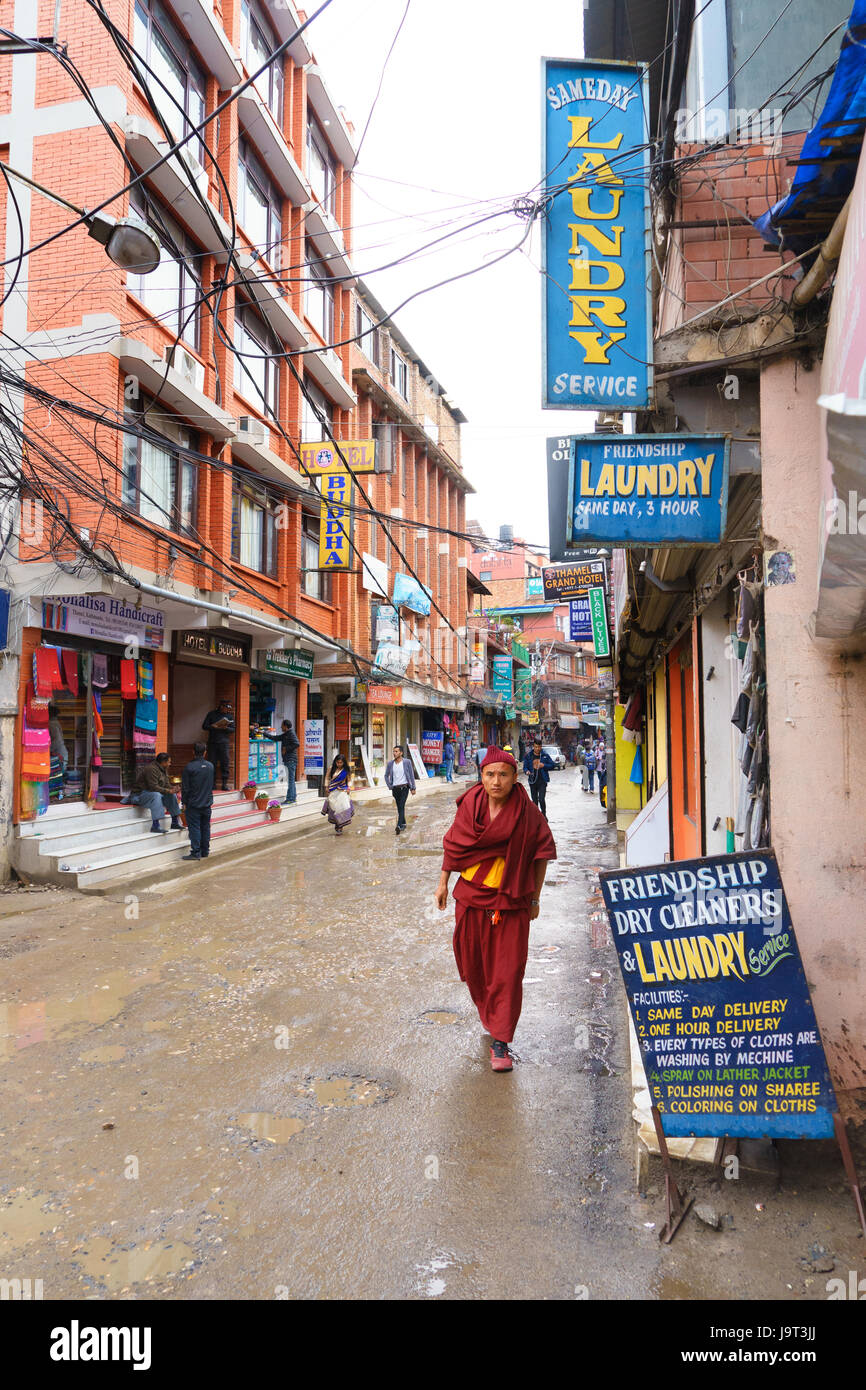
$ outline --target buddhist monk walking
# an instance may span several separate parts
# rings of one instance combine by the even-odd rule
[[[509,752],[490,746],[481,765],[481,781],[457,799],[457,814],[443,841],[443,864],[435,899],[440,911],[446,908],[450,872],[459,873],[453,893],[456,904],[456,925],[453,944],[460,977],[468,986],[482,1023],[492,1037],[491,1064],[493,1071],[511,1071],[513,1064],[509,1049],[521,1010],[523,977],[527,960],[530,922],[539,916],[540,895],[549,860],[556,859],[556,848],[546,821],[518,781],[518,765]]]

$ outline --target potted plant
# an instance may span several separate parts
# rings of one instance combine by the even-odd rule
[[[260,810],[265,810],[268,804],[269,798],[267,793],[263,791],[260,791],[255,794],[254,799],[256,807]]]
[[[256,782],[248,781],[243,786],[241,790],[244,798],[251,801],[253,800],[256,794]]]
[[[267,802],[267,811],[271,821],[276,822],[280,820],[282,808],[282,803],[277,799],[272,799]]]

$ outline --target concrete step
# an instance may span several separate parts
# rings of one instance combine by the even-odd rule
[[[189,851],[189,842],[185,831],[180,844],[157,846],[155,851],[138,857],[122,856],[89,866],[81,865],[76,872],[62,875],[64,882],[81,890],[96,889],[104,891],[109,886],[124,885],[134,887],[136,883],[158,877],[165,871],[185,866],[182,859]],[[270,837],[278,838],[316,823],[320,816],[319,806],[314,803],[285,809],[279,822],[272,822],[266,813],[257,813],[240,822],[233,821],[212,823],[211,845],[209,862],[237,848],[261,839],[265,844]]]

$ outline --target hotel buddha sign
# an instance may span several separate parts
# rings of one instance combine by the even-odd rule
[[[544,408],[636,410],[650,406],[652,390],[652,339],[647,80],[644,65],[576,60],[544,59],[543,186],[547,199],[543,220]]]

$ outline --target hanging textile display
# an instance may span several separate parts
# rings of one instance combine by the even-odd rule
[[[69,649],[61,649],[61,662],[64,684],[73,696],[77,697],[79,693],[79,657],[77,651]]]
[[[32,820],[45,813],[49,804],[49,781],[38,781],[26,779],[22,779],[21,786],[21,817],[25,820]]]
[[[121,694],[124,699],[136,699],[138,695],[138,663],[131,659],[122,659],[120,663],[120,678]]]
[[[158,705],[157,699],[140,699],[136,702],[135,713],[135,729],[141,732],[155,735],[157,731]]]
[[[152,663],[145,660],[138,660],[138,695],[141,700],[147,700],[152,698],[154,694],[154,672]]]
[[[57,690],[63,688],[63,684],[58,660],[57,649],[53,647],[42,646],[37,648],[33,654],[33,679],[36,695],[43,699],[48,698]]]
[[[26,686],[25,699],[25,716],[27,721],[30,725],[48,728],[49,720],[49,701],[45,699],[41,700],[36,698],[33,681],[29,681]]]
[[[105,688],[108,684],[108,659],[104,654],[94,653],[92,657],[92,683],[94,687]]]

